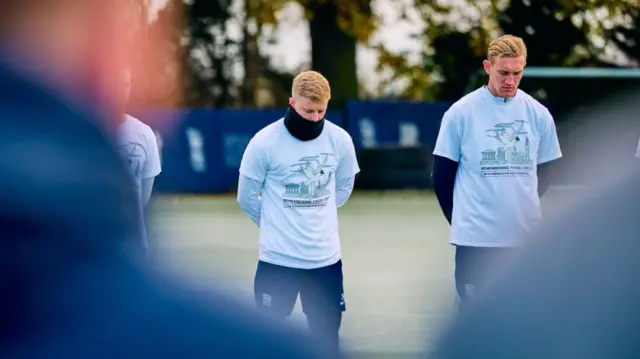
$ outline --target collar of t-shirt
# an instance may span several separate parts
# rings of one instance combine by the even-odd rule
[[[516,91],[516,95],[513,96],[515,97],[506,97],[508,98],[500,97],[496,96],[492,94],[487,85],[484,85],[482,90],[485,97],[490,100],[494,101],[496,104],[501,105],[507,105],[513,103],[514,100],[518,93]]]

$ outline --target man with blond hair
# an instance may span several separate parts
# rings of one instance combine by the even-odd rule
[[[355,176],[359,170],[352,138],[346,131],[324,118],[331,95],[330,86],[325,77],[314,71],[305,71],[294,77],[289,105],[284,117],[261,130],[250,141],[241,161],[238,194],[238,203],[260,230],[259,260],[254,283],[254,295],[259,310],[271,318],[284,319],[289,317],[299,294],[312,338],[338,353],[339,344],[338,333],[345,308],[341,254],[338,227],[337,208],[345,204],[352,192]]]
[[[488,84],[467,95],[452,105],[443,117],[434,152],[435,157],[433,175],[435,191],[444,215],[451,225],[450,242],[456,247],[455,260],[455,278],[457,294],[462,304],[481,291],[485,285],[490,268],[504,261],[514,250],[522,245],[522,239],[538,225],[541,219],[540,198],[549,184],[539,181],[538,174],[541,165],[562,157],[553,118],[548,109],[532,97],[518,88],[526,65],[527,49],[522,39],[511,35],[505,35],[491,42],[483,66],[489,77]]]

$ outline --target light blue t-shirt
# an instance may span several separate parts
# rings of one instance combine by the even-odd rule
[[[161,163],[159,150],[155,134],[151,128],[136,118],[129,115],[125,115],[125,119],[118,127],[118,135],[117,140],[118,148],[124,161],[131,177],[136,191],[140,215],[143,222],[141,226],[142,235],[144,247],[148,247],[148,233],[144,222],[146,206],[152,189],[153,179],[161,173]]]
[[[360,170],[358,165],[352,138],[345,130],[326,120],[321,136],[309,141],[301,141],[293,137],[285,127],[284,120],[280,119],[261,130],[252,138],[244,153],[239,171],[243,176],[263,184],[261,196],[260,221],[260,247],[259,256],[260,260],[285,267],[307,269],[324,267],[335,263],[341,258],[336,197],[336,183],[354,177]]]
[[[514,97],[506,100],[494,97],[485,86],[458,100],[444,115],[433,154],[451,159],[459,163],[454,188],[454,195],[450,243],[465,246],[488,247],[508,247],[519,246],[523,237],[539,224],[541,217],[540,203],[538,191],[537,165],[557,159],[562,156],[553,118],[547,108],[520,89]]]

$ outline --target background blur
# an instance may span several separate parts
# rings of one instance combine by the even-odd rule
[[[637,113],[631,111],[625,119],[612,124],[602,115],[598,121],[587,121],[584,114],[594,102],[633,90],[639,82],[640,6],[638,0],[489,0],[481,1],[447,0],[146,0],[142,5],[144,16],[135,47],[140,68],[133,72],[133,89],[130,113],[155,128],[161,152],[163,171],[156,181],[155,221],[157,245],[167,265],[206,285],[223,283],[241,298],[250,302],[257,252],[257,230],[235,203],[235,189],[241,157],[250,138],[261,128],[283,116],[293,78],[300,70],[313,69],[325,75],[333,86],[328,119],[346,129],[354,139],[362,170],[356,181],[356,192],[340,213],[348,310],[342,327],[347,347],[368,357],[398,357],[422,351],[450,313],[453,297],[452,252],[448,244],[448,227],[430,190],[431,153],[443,114],[454,101],[487,81],[481,67],[489,41],[506,32],[523,38],[529,49],[528,64],[521,87],[549,107],[556,121],[564,158],[557,163],[552,189],[542,201],[547,216],[581,196],[601,178],[607,162],[633,161],[640,133]]]

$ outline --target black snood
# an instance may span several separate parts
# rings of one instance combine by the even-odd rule
[[[299,115],[291,106],[289,106],[284,117],[284,124],[291,135],[302,141],[308,141],[317,138],[322,132],[325,120],[323,119],[319,121],[315,122],[308,120]]]

